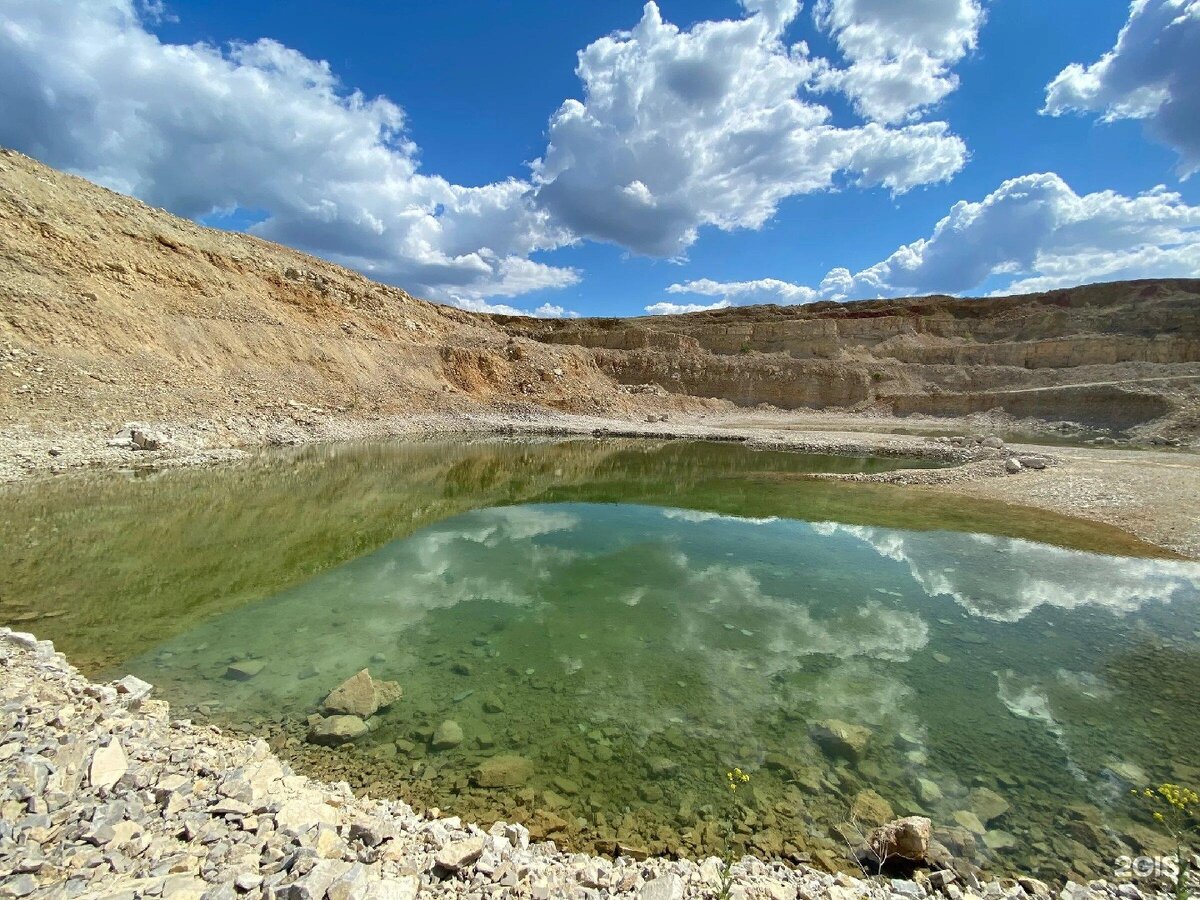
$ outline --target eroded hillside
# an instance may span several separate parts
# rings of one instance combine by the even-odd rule
[[[236,415],[306,406],[347,413],[398,413],[518,404],[590,411],[626,409],[631,399],[599,366],[589,350],[513,337],[489,319],[420,300],[345,269],[253,237],[209,229],[41,165],[18,153],[0,152],[0,418],[9,422],[106,420]]]
[[[223,423],[314,409],[347,416],[497,409],[534,411],[546,408],[621,417],[652,411],[767,405],[787,409],[838,407],[875,413],[955,415],[1000,410],[1012,415],[1187,436],[1200,426],[1200,281],[1162,280],[1108,284],[1028,296],[973,300],[942,297],[789,307],[747,307],[670,317],[557,321],[477,315],[426,302],[337,266],[249,236],[208,229],[42,165],[18,153],[0,153],[0,421],[8,423],[104,423],[138,418],[201,419]]]
[[[500,320],[508,329],[555,345],[591,347],[598,367],[624,384],[657,383],[675,392],[725,398],[743,406],[765,402],[784,409],[838,406],[905,415],[916,413],[950,416],[997,410],[1016,416],[1075,422],[1123,430],[1168,416],[1179,429],[1193,428],[1200,373],[1200,280],[1161,280],[1094,285],[1033,295],[967,300],[943,296],[836,304],[743,307],[665,317],[563,321]]]

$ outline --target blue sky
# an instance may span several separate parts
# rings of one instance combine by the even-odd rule
[[[901,5],[885,0],[661,0],[653,12],[626,0],[594,4],[536,2],[342,3],[188,0],[0,0],[0,143],[212,225],[249,230],[338,261],[437,300],[473,308],[610,316],[754,302],[796,302],[938,292],[970,294],[1039,289],[1125,277],[1200,274],[1200,179],[1186,177],[1200,160],[1200,5],[1199,0],[915,0]]]

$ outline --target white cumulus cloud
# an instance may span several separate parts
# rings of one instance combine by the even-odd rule
[[[699,303],[691,303],[679,304],[665,301],[645,306],[645,311],[652,315],[672,315],[723,309],[732,305],[731,300],[725,299],[716,302],[707,304]]]
[[[1131,3],[1129,18],[1119,34],[1115,46],[1090,66],[1072,62],[1047,86],[1044,113],[1056,115],[1072,112],[1098,112],[1103,120],[1144,119],[1152,136],[1175,149],[1180,155],[1179,173],[1184,177],[1200,170],[1200,0],[1135,0]]]
[[[818,0],[814,8],[815,23],[832,37],[848,64],[845,68],[830,67],[817,75],[816,85],[845,92],[861,115],[876,122],[898,122],[917,116],[952,92],[959,83],[951,67],[976,47],[979,30],[985,18],[980,0],[908,0],[899,4],[893,0]]]
[[[829,63],[811,58],[805,44],[785,45],[781,35],[800,13],[798,0],[743,0],[744,16],[728,21],[702,21],[684,31],[665,21],[652,1],[634,29],[599,39],[578,54],[583,100],[567,99],[550,120],[548,145],[527,176],[476,186],[459,185],[422,170],[400,106],[385,97],[368,97],[341,84],[329,65],[269,39],[223,46],[166,43],[151,30],[171,12],[160,0],[5,0],[0,11],[0,142],[189,218],[239,210],[261,219],[252,231],[361,270],[370,275],[467,308],[516,310],[493,300],[576,284],[582,273],[532,258],[585,237],[611,242],[643,255],[678,257],[704,228],[760,228],[786,197],[850,184],[899,192],[952,177],[966,162],[966,145],[941,122],[835,127],[828,108],[805,97]],[[861,0],[843,15],[838,0],[825,16],[850,60],[870,59],[858,20],[878,24],[887,18]],[[933,58],[950,62],[974,39],[956,32],[939,44],[926,34],[916,42]],[[555,304],[543,304],[539,314],[558,315]],[[885,57],[899,45],[890,37],[883,44]]]
[[[831,270],[816,288],[773,279],[722,283],[707,279],[671,284],[669,293],[718,296],[731,302],[770,302],[793,303],[971,291],[993,276],[1008,277],[1004,292],[1039,291],[1097,281],[1144,277],[1200,277],[1200,206],[1187,205],[1179,194],[1160,186],[1132,197],[1106,190],[1080,196],[1057,174],[1047,173],[1010,178],[979,202],[958,201],[929,235],[899,248],[887,258],[854,274],[843,267]]]
[[[567,99],[551,119],[547,151],[533,166],[538,206],[576,235],[611,242],[648,256],[678,257],[692,244],[703,225],[726,230],[761,227],[786,197],[830,189],[839,178],[860,186],[882,186],[895,193],[952,177],[966,162],[966,145],[941,121],[891,128],[873,122],[857,127],[834,127],[829,108],[804,98],[805,88],[827,65],[811,57],[805,44],[785,45],[781,33],[799,11],[796,2],[745,0],[746,16],[738,20],[700,22],[685,31],[664,20],[655,2],[646,3],[642,19],[633,29],[598,39],[579,54],[577,72],[583,84],[583,100]]]
[[[0,142],[182,215],[194,217],[237,208],[267,213],[253,231],[439,298],[471,300],[575,283],[580,273],[530,261],[528,254],[560,245],[571,238],[531,203],[531,185],[518,179],[468,188],[419,171],[415,147],[405,135],[403,110],[389,100],[343,89],[328,65],[267,39],[227,46],[163,44],[146,26],[163,12],[159,4],[140,11],[130,0],[6,0],[0,13]]]

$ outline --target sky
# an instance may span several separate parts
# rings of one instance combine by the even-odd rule
[[[659,0],[587,4],[526,0],[322,2],[311,0],[0,0],[0,144],[208,225],[257,234],[337,262],[430,299],[471,309],[550,316],[655,314],[754,303],[798,303],[940,293],[973,296],[1034,291],[1123,278],[1200,275],[1200,0]]]

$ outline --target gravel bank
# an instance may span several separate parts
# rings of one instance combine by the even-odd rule
[[[401,900],[405,898],[583,898],[636,897],[648,900],[718,897],[721,862],[615,859],[560,853],[552,843],[532,844],[522,825],[497,823],[486,829],[453,817],[419,816],[404,802],[356,798],[345,783],[323,784],[292,773],[262,742],[230,737],[217,729],[170,718],[167,703],[152,698],[150,686],[133,678],[106,685],[90,683],[45,641],[4,628],[0,638],[0,897],[160,897],[164,900],[231,900],[241,897],[281,900]],[[1032,879],[981,880],[946,873],[936,890],[929,880],[860,879],[745,858],[734,866],[731,897],[749,900],[913,900],[944,895],[952,900],[1020,900],[1026,896],[1064,900],[1156,897],[1129,884],[1095,882],[1052,890]]]

